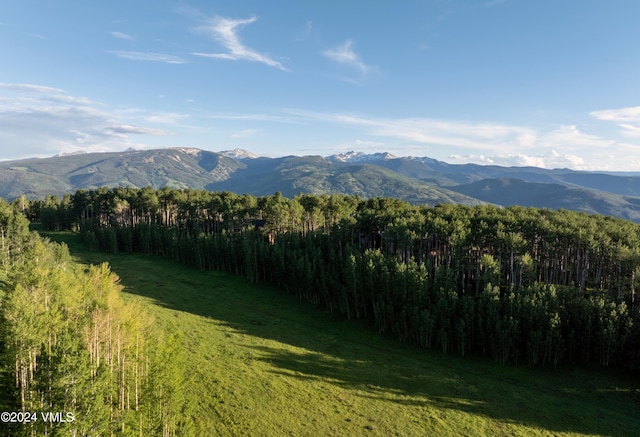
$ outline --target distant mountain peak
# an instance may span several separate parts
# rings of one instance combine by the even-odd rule
[[[223,155],[231,158],[240,160],[247,159],[254,159],[260,157],[253,153],[243,149],[236,148],[232,150],[228,150],[217,152]]]
[[[384,152],[369,154],[363,152],[349,151],[345,153],[335,154],[328,157],[330,161],[338,162],[359,163],[363,163],[382,160],[397,159],[398,157],[394,155],[387,152]]]

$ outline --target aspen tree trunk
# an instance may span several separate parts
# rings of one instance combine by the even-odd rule
[[[113,368],[112,345],[112,333],[110,316],[108,316],[107,324],[108,328],[108,345],[106,349],[106,363],[109,367],[109,379],[108,384],[110,416],[110,420],[113,420],[113,387],[112,383],[113,379]]]
[[[98,329],[98,321],[94,319],[94,344],[95,358],[94,377],[95,377],[100,366],[100,358],[101,354],[100,341]],[[96,313],[94,317],[98,317]]]
[[[22,379],[21,368],[18,356],[16,354],[15,365],[15,382],[16,388],[20,388],[21,392],[21,406],[24,410],[24,405],[25,399],[23,386],[21,384]]]
[[[134,370],[134,378],[135,392],[134,399],[135,411],[139,411],[139,364],[140,360],[139,353],[139,334],[136,334],[136,350]]]
[[[122,418],[125,410],[125,354],[122,350],[121,334],[119,329],[117,341],[117,362],[118,384],[118,396],[119,412]],[[124,421],[123,424],[124,427]]]
[[[621,261],[618,261],[617,266],[618,275],[617,280],[617,296],[616,303],[620,303],[620,302],[622,298],[622,268]]]

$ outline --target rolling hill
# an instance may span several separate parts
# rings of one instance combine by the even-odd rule
[[[0,162],[0,197],[11,199],[24,194],[31,198],[43,198],[48,195],[60,196],[81,189],[95,189],[103,186],[164,187],[200,189],[246,193],[258,196],[270,195],[277,191],[290,198],[300,193],[323,194],[349,194],[364,197],[394,197],[418,204],[454,203],[471,205],[489,203],[505,206],[516,205],[567,209],[614,216],[640,222],[640,176],[635,174],[586,172],[563,169],[550,170],[532,167],[506,167],[469,164],[455,165],[424,157],[397,157],[387,153],[368,154],[352,152],[329,156],[290,156],[274,158],[260,157],[239,149],[217,153],[193,148],[168,148],[168,149],[78,154]]]
[[[594,214],[609,215],[633,221],[640,222],[640,198],[631,196],[624,196],[604,191],[554,183],[527,182],[517,179],[500,178],[496,179],[485,179],[474,183],[456,186],[451,189],[465,195],[491,203],[507,206],[517,205],[542,208],[574,210]]]

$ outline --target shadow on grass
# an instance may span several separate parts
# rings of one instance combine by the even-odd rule
[[[515,369],[511,366],[502,366],[475,358],[467,358],[463,363],[459,357],[436,356],[426,351],[423,357],[405,357],[394,362],[375,356],[365,360],[354,359],[352,353],[336,354],[328,356],[316,353],[299,353],[258,346],[257,351],[262,358],[278,368],[278,374],[303,380],[324,380],[354,390],[358,396],[415,407],[432,406],[443,409],[453,409],[474,415],[492,418],[505,423],[521,424],[549,431],[618,436],[639,434],[640,424],[637,414],[638,394],[631,389],[624,391],[602,380],[588,381],[593,375],[581,372],[577,375],[568,370],[555,371],[527,369]],[[391,354],[399,353],[392,348]]]
[[[598,369],[593,370],[557,368],[532,369],[528,367],[499,365],[481,358],[465,358],[414,348],[378,334],[363,321],[348,321],[269,286],[255,286],[242,278],[218,272],[203,273],[163,259],[124,255],[112,255],[89,252],[68,234],[65,238],[78,261],[90,263],[108,261],[119,276],[126,292],[150,298],[161,306],[210,318],[238,332],[295,346],[295,351],[266,346],[246,346],[255,358],[272,364],[274,374],[306,381],[319,380],[346,388],[363,398],[417,407],[430,405],[494,419],[504,423],[521,424],[547,431],[619,436],[636,436],[640,427],[640,382],[634,378],[628,378]],[[58,234],[47,234],[50,238],[61,240]]]

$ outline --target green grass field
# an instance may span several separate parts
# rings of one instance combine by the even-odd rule
[[[598,369],[537,368],[496,364],[481,358],[467,358],[409,347],[377,333],[364,323],[344,320],[271,287],[253,285],[243,278],[217,272],[201,272],[167,260],[136,255],[112,255],[87,251],[73,233],[42,233],[54,240],[67,242],[75,258],[82,263],[108,262],[121,279],[127,299],[142,302],[160,329],[181,332],[191,381],[188,392],[197,402],[197,435],[305,436],[485,436],[587,435],[640,436],[640,381],[636,378]]]

